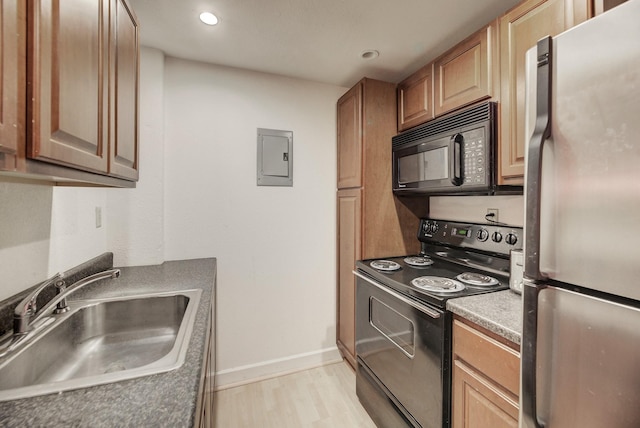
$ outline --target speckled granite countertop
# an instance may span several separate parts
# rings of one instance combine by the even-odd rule
[[[447,309],[452,312],[501,336],[519,345],[521,344],[522,324],[522,300],[521,296],[509,290],[508,290],[447,300]]]
[[[215,287],[216,259],[199,259],[194,260],[165,262],[163,265],[121,268],[122,273],[119,279],[102,281],[75,292],[70,299],[94,298],[135,295],[144,293],[193,289],[201,289],[202,293],[189,346],[184,364],[178,369],[165,373],[67,392],[5,402],[0,402],[0,427],[189,427],[194,423],[199,386],[203,362],[210,305]]]

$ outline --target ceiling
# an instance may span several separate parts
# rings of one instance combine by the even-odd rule
[[[299,78],[341,86],[350,87],[364,76],[397,83],[425,64],[519,2],[521,0],[129,0],[140,21],[141,44],[162,50],[169,56]],[[209,11],[216,14],[221,21],[213,27],[202,24],[197,17],[201,11]],[[374,59],[363,59],[360,54],[366,50],[378,50],[380,55]]]

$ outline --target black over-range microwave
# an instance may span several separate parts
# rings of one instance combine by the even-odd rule
[[[485,102],[460,111],[455,112],[406,131],[392,138],[393,156],[393,191],[398,194],[494,194],[497,190],[497,119],[497,104],[493,102]],[[514,193],[514,188],[508,188],[506,193]],[[515,192],[523,192],[520,187]]]

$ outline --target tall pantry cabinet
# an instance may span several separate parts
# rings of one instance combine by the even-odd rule
[[[353,273],[356,260],[361,259],[395,256],[416,253],[420,250],[416,235],[419,211],[412,207],[411,200],[402,201],[393,196],[391,176],[391,138],[397,133],[396,120],[396,88],[395,84],[364,78],[339,99],[337,105],[337,151],[338,155],[337,194],[337,344],[343,356],[355,367],[355,281]]]

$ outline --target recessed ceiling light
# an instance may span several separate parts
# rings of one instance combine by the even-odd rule
[[[366,50],[361,53],[361,58],[368,60],[377,58],[379,56],[379,52],[376,50]]]
[[[219,20],[218,19],[213,13],[208,12],[204,12],[199,15],[201,21],[206,24],[212,26],[217,24]]]

